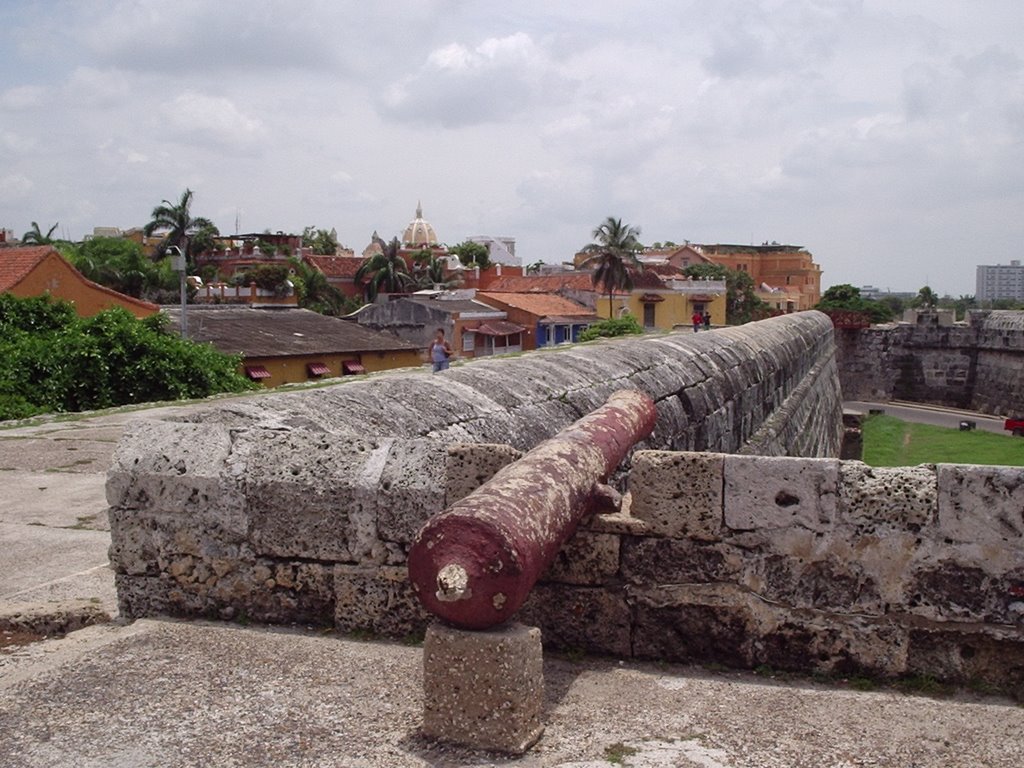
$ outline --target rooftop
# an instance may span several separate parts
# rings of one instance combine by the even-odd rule
[[[412,345],[390,334],[372,330],[353,322],[323,315],[305,309],[293,308],[255,309],[247,307],[198,307],[190,305],[188,309],[188,329],[190,340],[210,343],[222,352],[250,357],[267,357],[403,350],[416,349]],[[163,310],[175,324],[180,322],[180,309],[166,306]]]
[[[503,277],[496,280],[489,285],[487,289],[489,293],[556,293],[561,290],[594,291],[591,273],[574,271],[555,275],[536,275]]]
[[[304,260],[328,278],[354,278],[357,271],[364,261],[362,257],[354,257],[323,255],[306,255]]]
[[[578,303],[554,294],[530,293],[504,293],[482,292],[477,295],[485,301],[491,301],[541,317],[584,318],[593,318],[595,315],[593,311]]]
[[[410,301],[442,311],[454,313],[490,313],[496,316],[504,314],[504,313],[478,300],[467,298],[446,298],[442,295],[416,295],[400,299]]]
[[[0,255],[0,291],[8,291],[19,283],[55,249],[51,246],[46,245],[42,246],[5,248]]]

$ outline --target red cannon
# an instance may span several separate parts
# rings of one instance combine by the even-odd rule
[[[636,391],[614,392],[608,402],[498,472],[489,482],[428,521],[418,533],[408,556],[409,579],[426,609],[455,625],[466,629],[484,629],[504,622],[519,609],[535,583],[583,518],[591,512],[599,488],[633,445],[651,434],[657,417],[654,403],[648,396]]]

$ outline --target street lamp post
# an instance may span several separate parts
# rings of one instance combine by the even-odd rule
[[[172,255],[171,265],[174,270],[179,272],[180,282],[180,302],[181,306],[180,319],[180,334],[183,339],[188,337],[186,309],[187,301],[187,286],[186,282],[187,268],[187,260],[181,248],[177,246],[170,246],[168,250]]]

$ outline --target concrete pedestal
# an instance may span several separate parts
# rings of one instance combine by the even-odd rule
[[[544,696],[541,636],[539,629],[518,624],[508,624],[486,631],[465,631],[436,622],[427,629],[424,644],[424,733],[431,737],[476,748],[521,754],[536,743],[543,731],[541,719]]]

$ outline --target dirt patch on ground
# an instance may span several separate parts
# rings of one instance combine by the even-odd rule
[[[45,639],[45,635],[21,629],[15,629],[0,629],[0,654],[7,652],[10,649],[23,646]]]

